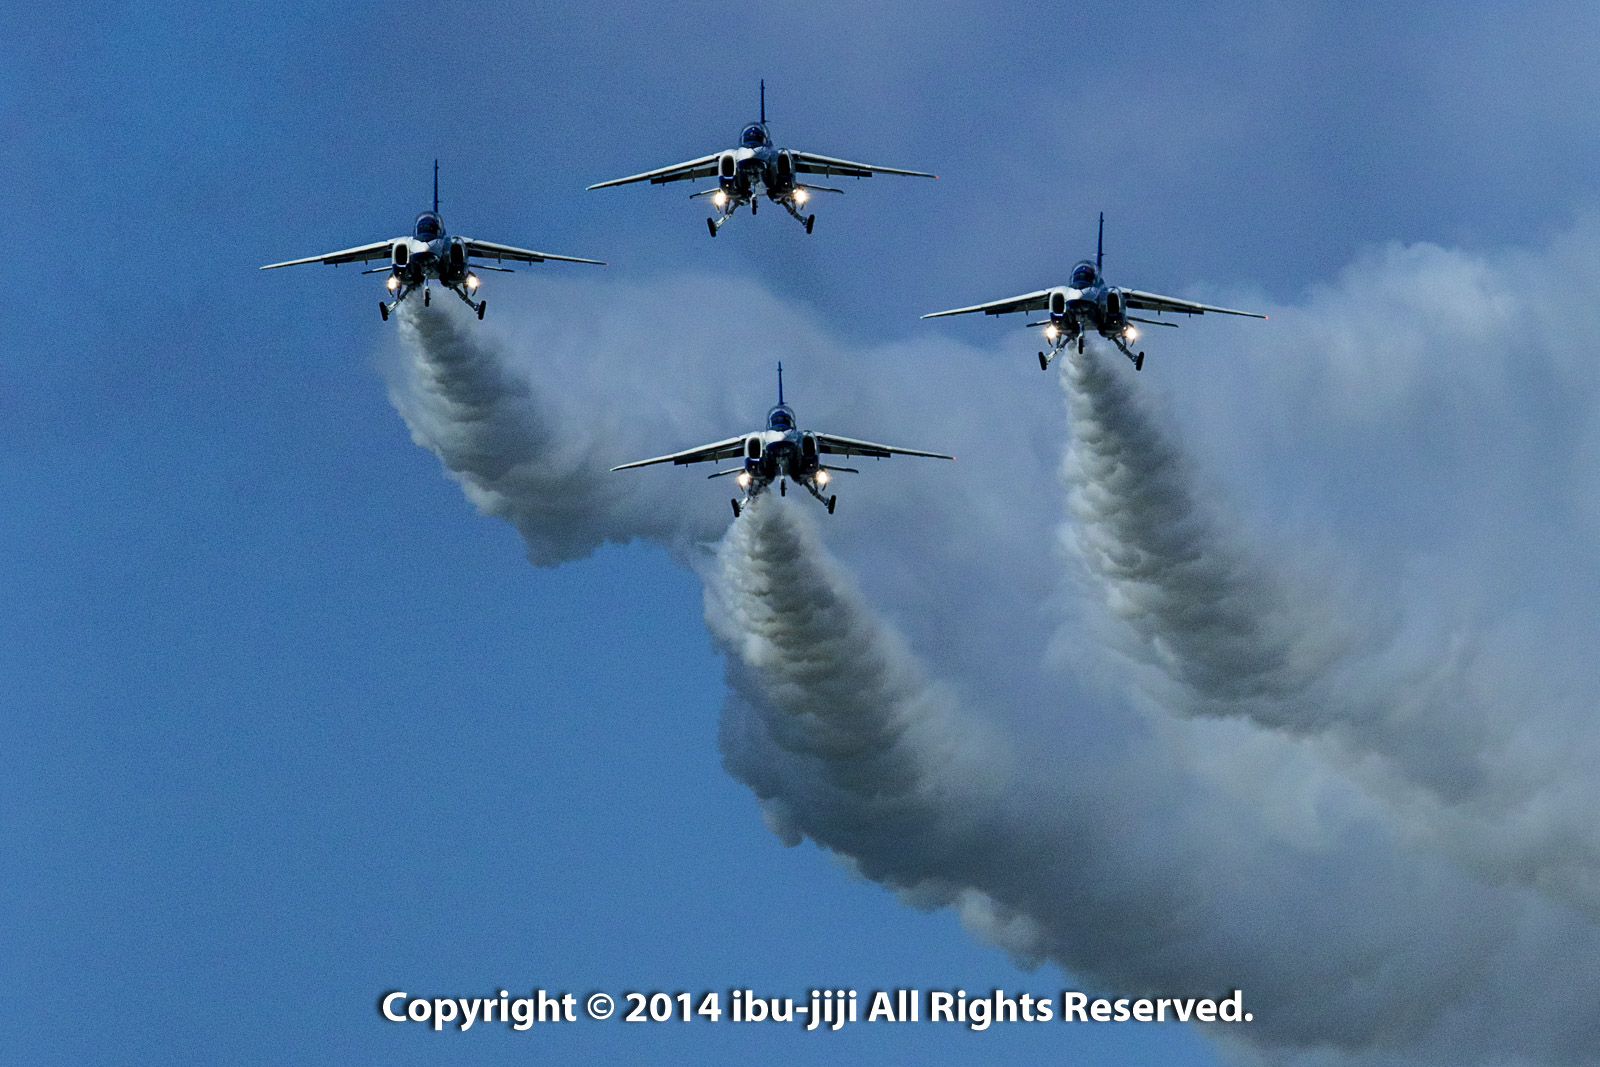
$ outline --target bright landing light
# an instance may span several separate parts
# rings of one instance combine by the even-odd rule
[[[1139,335],[1137,329],[1131,325],[1125,326],[1124,335],[1127,340],[1135,340]]]
[[[1059,335],[1059,329],[1053,324],[1046,327],[1045,334],[1049,340],[1054,341]]]
[[[469,273],[466,280],[467,287],[471,290],[476,290],[480,283],[478,277],[474,274]]]
[[[735,479],[741,488],[748,488],[752,482],[752,476],[747,472],[739,474]]]
[[[794,199],[797,204],[804,205],[809,198],[809,192],[802,188],[796,190],[794,194]]]
[[[825,470],[819,470],[815,479],[819,486],[826,486],[830,479],[829,473]]]
[[[725,207],[728,200],[727,194],[719,189],[713,196],[713,203],[719,208]]]
[[[399,280],[395,275],[391,275],[388,279],[386,283],[387,288],[392,292],[398,289],[399,284]]]

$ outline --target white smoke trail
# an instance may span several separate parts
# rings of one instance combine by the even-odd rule
[[[1066,468],[1074,523],[1064,531],[1105,609],[1135,640],[1114,640],[1130,657],[1161,672],[1151,691],[1162,706],[1185,715],[1239,717],[1266,728],[1336,744],[1343,764],[1420,824],[1420,831],[1490,877],[1538,887],[1600,915],[1600,846],[1588,805],[1571,803],[1571,778],[1559,761],[1530,769],[1507,757],[1526,726],[1492,712],[1473,685],[1473,643],[1458,632],[1450,645],[1425,648],[1430,661],[1415,662],[1416,650],[1400,647],[1394,627],[1377,624],[1325,584],[1275,571],[1266,554],[1252,551],[1200,491],[1191,465],[1163,430],[1163,417],[1119,369],[1092,348],[1063,362],[1072,436]]]
[[[870,610],[791,505],[765,497],[731,528],[706,574],[707,625],[726,648],[731,695],[723,717],[722,742],[727,768],[759,796],[768,824],[789,845],[811,837],[918,907],[954,905],[970,927],[1029,965],[1048,959],[1132,995],[1214,988],[1226,980],[1251,989],[1260,1023],[1236,1041],[1277,1051],[1323,1047],[1366,1056],[1416,1045],[1419,1034],[1444,1030],[1492,983],[1487,974],[1498,965],[1526,966],[1517,924],[1537,925],[1540,906],[1516,903],[1417,860],[1393,856],[1381,825],[1351,825],[1340,860],[1304,853],[1293,876],[1275,858],[1233,851],[1209,834],[1190,839],[1210,802],[1190,796],[1190,817],[1173,817],[1168,798],[1127,780],[1046,784],[1022,778],[1005,748],[973,727],[947,688],[931,680],[900,637]],[[1244,951],[1254,925],[1286,901],[1337,900],[1333,914],[1294,924],[1274,923],[1271,951]],[[1116,830],[1097,817],[1109,808],[1125,813]],[[1363,924],[1359,937],[1333,934],[1349,921]],[[1152,878],[1146,862],[1159,863],[1162,877]]]
[[[1351,786],[1350,764],[1291,737],[1317,738],[1315,717],[1293,703],[1297,685],[1372,642],[1310,623],[1262,653],[1236,612],[1214,631],[1245,635],[1227,655],[1185,650],[1201,667],[1166,684],[1191,693],[1185,711],[1213,701],[1210,716],[1149,720],[1146,735],[1123,707],[1086,698],[1052,716],[1037,710],[1039,692],[1060,682],[988,649],[1026,649],[1039,618],[1034,554],[1047,561],[1052,518],[1014,505],[1049,492],[1048,467],[1009,483],[997,477],[1030,452],[1013,448],[996,468],[934,494],[897,479],[885,497],[927,501],[885,549],[879,520],[860,527],[862,544],[892,563],[868,575],[890,605],[916,604],[910,632],[937,648],[947,679],[934,682],[896,630],[876,614],[789,506],[768,497],[731,528],[706,576],[708,625],[726,649],[731,689],[721,738],[729,770],[756,790],[770,824],[790,843],[809,836],[920,907],[954,905],[968,924],[1027,963],[1048,959],[1122,994],[1184,995],[1247,988],[1258,1022],[1222,1037],[1274,1057],[1304,1053],[1307,1062],[1596,1062],[1585,1013],[1600,996],[1596,925],[1521,890],[1481,884],[1407,844],[1411,825]],[[696,392],[696,382],[719,371],[714,344],[659,351],[669,386],[615,390],[627,364],[613,362],[575,383],[582,360],[646,347],[684,300],[669,290],[630,317],[650,320],[649,335],[564,338],[557,323],[515,346],[434,310],[416,315],[391,374],[391,394],[419,442],[434,450],[478,506],[517,524],[536,563],[579,557],[602,543],[650,536],[681,549],[721,527],[723,510],[605,470],[611,463],[661,451],[661,426],[638,424],[652,402],[697,428],[722,424],[717,391]],[[919,396],[918,411],[973,411],[952,427],[992,446],[1000,404],[973,396],[966,352],[947,358],[953,393]],[[905,372],[875,354],[847,353],[857,404],[875,419],[907,409]],[[1293,614],[1292,586],[1275,577],[1244,586],[1267,606]],[[1008,721],[1045,728],[1011,751],[991,725]],[[1202,571],[1192,580],[1228,607],[1229,578]],[[1247,770],[1259,796],[1225,789],[1228,768]],[[1284,822],[1284,810],[1315,812],[1314,829]],[[1274,730],[1235,710],[1240,705],[1280,717]],[[1379,720],[1379,740],[1409,735]],[[704,316],[680,315],[686,336]],[[848,540],[849,515],[829,529]],[[1185,617],[1159,603],[1158,619]],[[996,632],[971,635],[974,618]]]
[[[397,315],[403,356],[389,367],[390,399],[410,428],[414,442],[434,452],[481,512],[511,521],[526,541],[531,562],[543,566],[586,557],[602,544],[649,538],[680,551],[715,536],[715,524],[682,509],[660,506],[659,491],[642,490],[608,469],[619,461],[618,443],[628,438],[617,430],[614,410],[574,410],[554,387],[536,385],[532,376],[509,365],[506,344],[485,337],[477,322],[457,312],[418,306],[415,300],[402,305]]]

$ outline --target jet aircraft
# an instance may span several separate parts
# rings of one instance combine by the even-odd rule
[[[437,159],[434,168],[434,194],[432,210],[418,214],[411,237],[404,236],[330,253],[262,266],[261,270],[311,263],[335,264],[388,260],[387,265],[361,272],[365,274],[390,272],[385,286],[395,295],[392,302],[379,301],[383,320],[418,286],[424,287],[424,305],[431,303],[428,279],[435,279],[458,295],[482,320],[487,301],[471,299],[480,284],[476,271],[487,270],[510,273],[510,268],[471,263],[471,258],[535,263],[547,260],[605,265],[602,261],[544,253],[447,234],[439,210]]]
[[[677,453],[619,465],[615,471],[668,462],[680,465],[729,459],[742,459],[741,465],[718,470],[707,478],[735,475],[737,483],[746,493],[744,500],[730,500],[736,519],[743,509],[776,479],[781,495],[786,495],[787,481],[792,480],[805,488],[833,514],[837,495],[823,496],[821,490],[829,484],[832,472],[860,473],[857,469],[823,463],[823,455],[862,456],[882,458],[897,454],[949,459],[953,456],[884,445],[797,428],[793,411],[783,400],[782,369],[779,363],[779,403],[768,412],[767,428]]]
[[[977,312],[994,315],[1016,312],[1046,311],[1048,317],[1026,325],[1042,326],[1051,350],[1038,352],[1041,369],[1047,369],[1051,361],[1074,340],[1082,353],[1085,335],[1091,328],[1114,343],[1134,364],[1137,371],[1143,368],[1144,351],[1134,352],[1128,345],[1140,336],[1135,323],[1176,328],[1177,324],[1128,314],[1129,309],[1192,315],[1209,312],[1267,319],[1265,315],[1212,306],[1107,284],[1102,276],[1104,216],[1101,212],[1095,261],[1081,260],[1073,268],[1069,284],[988,303],[926,314],[923,319]]]
[[[749,204],[751,215],[756,214],[760,194],[781,205],[811,233],[816,215],[802,215],[799,209],[807,203],[812,192],[844,193],[842,189],[801,182],[800,175],[815,175],[865,178],[877,173],[936,178],[936,174],[878,166],[775,147],[765,119],[764,79],[761,84],[760,120],[743,128],[738,147],[666,167],[589,186],[590,190],[649,180],[651,184],[716,177],[718,187],[691,194],[691,199],[709,195],[722,214],[719,218],[706,218],[712,238],[741,205]]]

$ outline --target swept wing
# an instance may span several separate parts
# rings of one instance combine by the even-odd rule
[[[893,174],[909,176],[938,177],[930,173],[861,163],[810,153],[791,151],[796,171],[802,173],[845,176],[861,178],[870,177],[875,173]]]
[[[1045,310],[1048,305],[1049,289],[1035,292],[982,304],[925,314],[922,319],[977,312],[982,312],[989,315],[996,315],[1013,312]]]
[[[1196,315],[1209,312],[1267,319],[1266,315],[1207,305],[1135,290],[1122,290],[1126,306],[1135,309]]]
[[[864,456],[874,458],[886,458],[893,454],[901,454],[933,458],[954,459],[952,456],[924,451],[902,448],[821,433],[811,434],[817,442],[819,452],[831,454]]]
[[[717,172],[718,153],[669,166],[618,179],[601,182],[587,187],[590,190],[648,180],[653,184],[715,176]]]
[[[337,264],[353,262],[366,262],[378,259],[389,259],[393,243],[406,238],[395,238],[387,241],[378,242],[330,253],[266,265],[260,268],[264,270],[293,265],[312,263]]]
[[[740,436],[671,454],[624,464],[611,468],[614,471],[667,462],[678,464],[684,464],[733,458],[743,454],[745,436]]]
[[[606,265],[604,261],[539,252],[491,242],[463,238],[469,256],[500,261],[509,260],[532,263],[548,260]]]

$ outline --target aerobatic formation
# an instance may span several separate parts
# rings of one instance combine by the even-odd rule
[[[389,313],[420,286],[402,312],[389,392],[417,443],[433,451],[478,509],[515,524],[534,564],[555,565],[637,537],[664,544],[704,577],[707,627],[724,653],[729,691],[720,736],[726,768],[758,796],[766,823],[789,845],[808,838],[918,907],[951,906],[968,926],[1029,965],[1049,960],[1081,977],[1137,994],[1169,995],[1227,982],[1248,988],[1258,1021],[1225,1038],[1271,1060],[1302,1053],[1314,1062],[1459,1062],[1462,1049],[1488,1062],[1523,1062],[1526,1052],[1505,1024],[1520,989],[1538,984],[1552,953],[1587,959],[1600,952],[1600,836],[1587,821],[1596,789],[1585,779],[1489,757],[1560,745],[1566,734],[1500,723],[1474,677],[1441,669],[1378,625],[1344,619],[1335,601],[1264,561],[1221,513],[1211,511],[1171,433],[1112,347],[1142,370],[1139,326],[1175,326],[1168,316],[1257,314],[1108,284],[1104,276],[1104,215],[1094,257],[1077,262],[1064,285],[927,315],[1039,313],[1041,368],[1057,366],[1068,409],[1064,496],[1021,534],[1004,487],[987,490],[939,561],[980,554],[990,601],[964,597],[958,565],[938,571],[939,592],[960,605],[965,646],[942,648],[940,666],[966,658],[1009,671],[1030,654],[986,637],[982,610],[1017,611],[1063,560],[1040,542],[1058,534],[1107,654],[1140,695],[1111,714],[1166,713],[1144,753],[1155,783],[1105,769],[1090,745],[1066,773],[1040,772],[1038,754],[998,737],[975,707],[983,687],[944,685],[825,549],[807,510],[783,501],[791,481],[834,513],[833,479],[852,457],[954,457],[801,428],[784,394],[783,367],[764,428],[648,459],[627,460],[635,439],[591,409],[613,393],[617,357],[578,351],[525,368],[506,344],[462,314],[428,309],[431,279],[454,291],[482,318],[472,259],[536,261],[566,258],[446,235],[438,214],[436,169],[434,210],[419,217],[415,235],[291,263],[388,261]],[[735,149],[594,186],[715,178],[710,234],[763,195],[813,230],[804,175],[920,174],[776,148],[767,130],[763,109]],[[1554,993],[1527,1054],[1579,1064],[1600,974]],[[614,472],[701,463],[735,480],[734,522],[682,500],[678,481]],[[1258,828],[1263,848],[1194,845],[1196,826]],[[1207,782],[1194,813],[1167,803],[1176,778]],[[1183,762],[1223,731],[1235,731],[1227,760]],[[1262,937],[1252,918],[1272,910],[1313,916]],[[1309,846],[1285,829],[1297,812],[1318,823]],[[1182,854],[1153,877],[1153,853]],[[721,392],[716,374],[692,387]],[[905,529],[886,552],[924,531]]]

